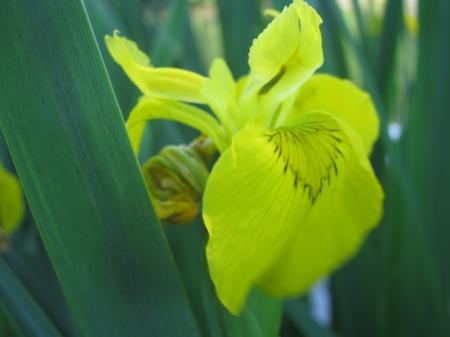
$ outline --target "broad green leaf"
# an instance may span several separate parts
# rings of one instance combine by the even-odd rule
[[[0,306],[3,312],[10,320],[14,329],[20,336],[29,337],[63,337],[60,333],[38,305],[36,303],[25,288],[7,265],[2,257],[0,257]]]
[[[114,96],[82,3],[78,0],[72,0],[61,3],[8,2],[3,0],[0,7],[0,29],[2,36],[2,47],[0,51],[0,121],[25,192],[54,266],[73,311],[85,336],[133,336],[153,334],[160,336],[198,336],[197,328],[159,223],[155,217]]]

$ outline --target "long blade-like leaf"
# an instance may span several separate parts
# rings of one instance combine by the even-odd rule
[[[426,1],[421,0],[419,11],[419,52],[417,80],[409,122],[410,129],[407,140],[409,147],[408,156],[414,190],[417,194],[420,208],[424,215],[423,227],[426,228],[432,240],[435,259],[439,267],[439,273],[444,289],[442,296],[446,304],[445,321],[438,324],[446,326],[445,335],[450,335],[450,316],[449,312],[450,294],[450,271],[448,259],[450,252],[449,242],[450,238],[450,210],[449,206],[450,196],[450,153],[449,149],[450,141],[450,97],[449,93],[450,83],[450,22],[448,18],[450,14],[450,2],[446,0]]]
[[[85,336],[197,336],[197,330],[175,267],[161,229],[152,209],[137,163],[131,149],[122,119],[81,1],[71,0],[56,2],[12,1],[1,0],[0,9],[0,28],[2,43],[0,51],[0,121],[25,191],[49,253],[66,294]]]
[[[36,303],[5,262],[0,256],[0,305],[13,323],[18,333],[21,335],[29,337],[60,337],[62,336],[42,310]]]
[[[371,335],[394,336],[448,335],[448,318],[445,318],[445,303],[448,299],[442,297],[442,286],[438,276],[435,259],[427,237],[427,227],[423,222],[423,215],[416,196],[412,191],[409,177],[404,174],[399,148],[391,142],[387,133],[387,105],[376,84],[375,75],[364,56],[361,48],[350,34],[335,1],[327,0],[326,3],[334,14],[341,29],[341,33],[349,42],[364,73],[366,85],[380,114],[381,124],[381,141],[391,165],[384,171],[384,155],[374,163],[377,173],[382,175],[381,179],[385,184],[386,199],[385,210],[385,218],[382,225],[372,233],[361,253],[338,273],[334,279],[337,308],[338,324],[340,332],[349,336]],[[448,36],[448,30],[442,29],[443,42]],[[394,44],[385,42],[384,45],[389,46],[392,57]],[[422,159],[417,162],[426,165],[433,162]],[[420,193],[428,201],[431,193]],[[397,14],[389,20],[398,20],[402,17]],[[432,29],[427,39],[434,35],[437,29]],[[429,111],[430,107],[423,107],[422,112]],[[433,134],[429,128],[424,134]],[[428,24],[435,19],[430,15]],[[422,129],[423,121],[416,126]],[[428,54],[429,48],[424,50],[424,54]],[[428,173],[428,177],[438,177],[434,175]],[[426,183],[423,175],[420,181]],[[424,114],[424,118],[429,118],[429,114]],[[446,64],[444,55],[442,64]],[[444,84],[439,88],[447,88]],[[443,74],[441,80],[447,77]],[[430,154],[430,148],[425,149]],[[366,310],[360,310],[363,305]],[[439,55],[437,51],[432,55]]]
[[[248,56],[248,52],[253,40],[262,30],[263,26],[260,7],[260,1],[256,0],[249,0],[245,1],[239,0],[217,0],[222,28],[223,39],[225,50],[225,56],[228,64],[236,79],[249,71],[247,62]]]

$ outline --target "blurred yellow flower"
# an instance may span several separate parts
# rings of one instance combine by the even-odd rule
[[[314,9],[301,0],[296,0],[283,10],[254,41],[249,54],[250,74],[235,82],[225,62],[219,58],[213,62],[208,78],[183,70],[151,67],[149,60],[134,43],[115,34],[106,38],[109,51],[145,95],[131,113],[127,125],[133,148],[138,153],[145,121],[160,118],[175,120],[196,128],[211,138],[221,154],[207,181],[203,201],[203,216],[210,238],[206,249],[210,274],[221,302],[234,314],[239,314],[252,287],[257,286],[270,295],[277,297],[295,296],[304,293],[320,276],[330,273],[356,253],[368,231],[377,225],[382,213],[383,192],[367,158],[378,135],[379,120],[369,95],[347,81],[330,76],[312,74],[324,63],[319,25],[323,22]],[[214,112],[215,118],[199,108],[179,101],[208,104]]]
[[[0,162],[0,236],[2,236],[2,241],[14,232],[20,224],[24,216],[25,211],[25,207],[23,199],[21,186],[17,178],[6,170]]]

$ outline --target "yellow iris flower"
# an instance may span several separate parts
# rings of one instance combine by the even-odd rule
[[[296,0],[283,10],[254,41],[249,54],[250,74],[235,82],[225,62],[220,59],[213,61],[208,78],[187,71],[169,68],[153,68],[148,57],[139,50],[135,43],[115,34],[105,37],[110,53],[145,95],[131,113],[127,125],[134,151],[138,152],[145,121],[157,118],[171,119],[194,127],[211,138],[221,154],[208,179],[203,199],[203,219],[210,234],[206,250],[210,274],[221,302],[234,314],[239,314],[252,287],[257,286],[271,296],[286,297],[302,294],[320,277],[330,273],[356,253],[369,230],[376,226],[382,214],[383,192],[374,174],[368,158],[379,131],[379,120],[369,95],[347,81],[326,75],[312,75],[323,63],[320,29],[321,19],[314,9],[301,0]],[[215,117],[198,108],[180,101],[207,104],[213,110]]]

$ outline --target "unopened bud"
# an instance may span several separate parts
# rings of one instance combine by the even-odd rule
[[[204,134],[203,134],[198,137],[192,142],[191,142],[189,146],[200,155],[206,164],[207,165],[209,165],[211,161],[212,157],[217,151],[217,149],[211,138],[210,138]]]
[[[205,160],[209,160],[215,151],[214,145],[209,144],[207,136],[200,141],[196,140],[189,146],[183,145],[164,147],[157,156],[151,158],[144,164],[142,168],[145,181],[158,218],[167,224],[180,224],[187,223],[193,220],[198,213],[200,200],[204,191],[209,173],[207,168],[207,164]]]
[[[183,224],[191,222],[195,217],[198,213],[199,209],[199,204],[195,201],[191,197],[187,195],[179,194],[167,200],[163,200],[155,198],[150,195],[152,202],[158,217],[160,219],[166,224]]]

